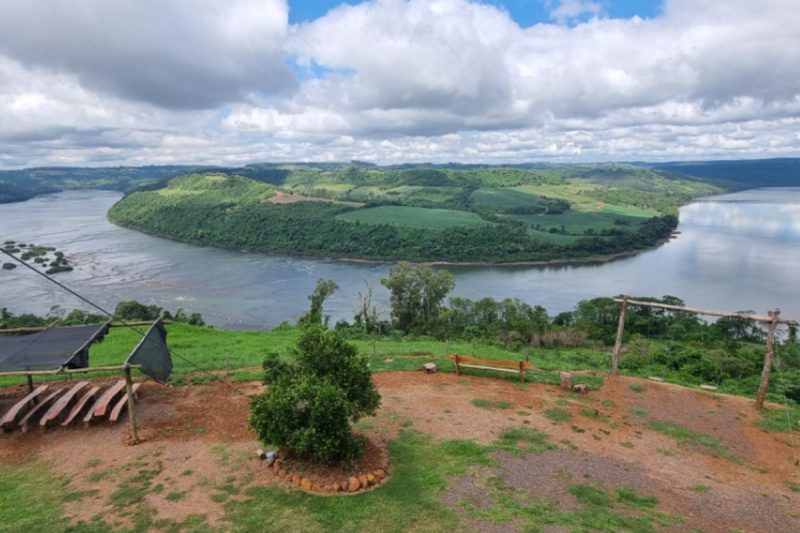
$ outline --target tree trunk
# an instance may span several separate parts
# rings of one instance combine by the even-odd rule
[[[766,351],[760,384],[757,395],[755,405],[758,410],[763,410],[764,406],[765,397],[769,384],[769,380],[772,367],[774,363],[774,339],[778,323],[780,313],[780,309],[776,309],[767,313],[772,319],[769,326],[766,344]]]

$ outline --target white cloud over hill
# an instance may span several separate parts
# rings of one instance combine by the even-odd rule
[[[0,18],[0,166],[11,167],[46,164],[91,164],[197,162],[229,164],[269,160],[480,161],[679,159],[800,155],[800,12],[794,0],[668,0],[658,19],[612,19],[604,16],[601,3],[585,1],[547,2],[555,22],[522,28],[504,11],[492,5],[464,0],[378,0],[338,7],[308,24],[289,25],[287,4],[283,0],[185,1],[179,0],[5,0]]]

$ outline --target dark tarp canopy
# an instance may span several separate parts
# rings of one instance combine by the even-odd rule
[[[22,335],[0,334],[0,372],[46,370],[58,370],[66,365],[72,368],[83,368],[88,366],[88,350],[90,345],[102,339],[108,331],[109,323],[83,326],[49,328],[39,332]]]
[[[166,344],[167,332],[162,320],[159,319],[153,323],[139,343],[129,356],[125,363],[127,365],[139,365],[139,369],[157,382],[165,383],[169,377],[173,366],[170,351]]]

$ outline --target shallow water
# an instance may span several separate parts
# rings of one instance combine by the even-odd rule
[[[379,280],[388,273],[390,266],[275,257],[188,245],[146,235],[109,224],[104,214],[121,196],[117,193],[102,191],[72,191],[34,198],[25,202],[0,205],[0,238],[59,247],[76,265],[74,272],[58,274],[55,278],[106,307],[126,298],[199,312],[213,325],[240,328],[268,328],[295,319],[308,307],[307,297],[318,278],[335,279],[341,289],[325,303],[332,320],[351,319],[367,282],[371,283],[383,314],[388,316],[388,295]],[[680,236],[668,243],[638,255],[603,264],[571,266],[449,267],[456,277],[455,294],[468,297],[518,297],[533,305],[543,305],[551,314],[572,309],[580,299],[619,294],[662,296],[668,293],[684,299],[689,305],[724,310],[753,310],[761,313],[778,306],[786,317],[800,318],[800,188],[776,188],[754,190],[704,199],[681,208]],[[0,272],[0,307],[8,307],[11,311],[45,313],[52,306],[89,308],[77,299],[24,268]]]

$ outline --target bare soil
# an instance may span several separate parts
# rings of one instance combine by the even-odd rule
[[[362,202],[346,201],[335,200],[326,198],[306,196],[294,193],[285,193],[281,191],[276,191],[276,193],[264,201],[275,204],[289,204],[301,202],[322,202],[340,205],[345,205],[353,207],[361,207],[367,204]]]
[[[377,448],[407,427],[432,434],[436,440],[469,439],[485,445],[495,442],[505,428],[530,427],[545,433],[558,451],[516,456],[496,452],[497,466],[478,469],[452,480],[444,501],[455,506],[465,500],[481,508],[492,504],[485,481],[494,475],[535,499],[549,499],[568,509],[576,503],[565,487],[581,479],[599,483],[609,490],[624,486],[660,498],[657,510],[685,517],[676,530],[731,531],[800,531],[800,495],[789,488],[788,482],[800,483],[800,475],[787,434],[765,432],[755,425],[759,417],[750,400],[631,378],[607,378],[604,387],[585,396],[564,393],[556,387],[542,384],[519,385],[510,380],[437,373],[390,372],[374,374],[383,401],[377,416],[358,422],[357,429]],[[79,504],[68,506],[72,522],[120,514],[110,499],[122,481],[148,471],[151,477],[145,502],[156,510],[157,517],[180,521],[193,514],[205,514],[212,525],[220,522],[225,500],[238,497],[248,487],[280,482],[256,457],[257,439],[248,426],[249,396],[262,390],[258,383],[235,383],[238,394],[222,383],[171,388],[146,382],[140,390],[138,417],[142,444],[127,446],[127,417],[116,424],[7,434],[0,437],[0,461],[9,464],[32,458],[47,461],[55,473],[67,476],[75,490],[87,492]],[[688,443],[682,444],[648,426],[654,419],[713,436],[741,459],[737,462],[715,455],[712,450]],[[483,531],[515,531],[517,523],[472,522],[470,527]],[[25,392],[20,389],[0,389],[0,411]],[[556,423],[544,414],[555,406],[572,414],[571,420]],[[506,401],[510,408],[480,408],[472,400]],[[630,385],[645,387],[643,392],[635,392]],[[123,516],[118,525],[129,524]]]

